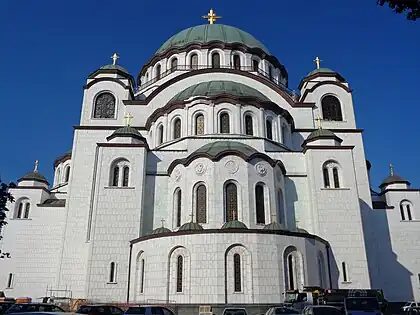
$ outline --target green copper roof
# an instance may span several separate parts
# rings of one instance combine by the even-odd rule
[[[390,175],[383,181],[379,187],[382,187],[390,184],[399,183],[404,183],[409,185],[410,184],[409,182],[398,175]]]
[[[141,140],[145,140],[143,136],[134,128],[130,126],[125,126],[121,128],[120,128],[115,131],[108,137],[107,136],[107,140],[109,140],[115,137],[132,137]]]
[[[187,222],[180,227],[178,231],[184,231],[199,230],[203,230],[203,227],[199,224],[195,222]]]
[[[130,73],[124,68],[118,65],[107,64],[109,65],[105,65],[100,68],[100,70],[119,70],[124,72],[128,74]]]
[[[18,182],[28,180],[32,180],[41,182],[46,184],[49,185],[49,183],[48,181],[43,175],[36,171],[31,171],[33,172],[28,173],[19,179]]]
[[[312,75],[316,73],[334,73],[336,72],[328,68],[318,68],[320,69],[316,69],[308,73],[306,76],[308,76]]]
[[[209,43],[215,41],[217,41],[231,44],[236,43],[242,44],[250,48],[259,48],[269,55],[270,55],[269,51],[263,44],[248,33],[241,30],[235,27],[221,24],[207,24],[205,25],[200,25],[188,28],[172,36],[158,49],[156,53],[161,53],[172,48],[180,48],[194,43],[203,44]]]
[[[231,81],[217,80],[219,81],[213,81],[203,82],[189,87],[175,95],[169,102],[183,101],[191,97],[198,96],[203,96],[212,97],[223,94],[228,94],[237,97],[254,97],[263,101],[270,101],[265,95],[253,88],[243,84]]]
[[[194,153],[199,154],[199,153],[203,153],[207,154],[211,156],[216,156],[220,153],[225,151],[229,151],[233,150],[238,151],[246,155],[246,156],[250,156],[253,154],[258,153],[258,151],[252,147],[243,143],[235,141],[214,141],[216,142],[209,143],[196,150]]]
[[[336,135],[331,131],[327,129],[318,129],[310,133],[306,140],[307,141],[314,140],[318,138],[325,138],[336,137]]]
[[[236,220],[232,220],[234,221],[229,221],[224,224],[221,228],[222,229],[248,229],[246,225],[240,221]]]
[[[268,223],[270,224],[265,225],[263,229],[266,230],[283,230],[283,229],[282,225],[277,222],[273,221],[275,222]]]
[[[164,227],[160,227],[155,229],[154,229],[151,234],[153,235],[154,234],[160,234],[173,232],[169,229]]]

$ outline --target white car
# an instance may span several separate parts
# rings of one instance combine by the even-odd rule
[[[404,312],[407,312],[410,308],[415,307],[420,307],[420,303],[419,302],[415,302],[411,301],[412,302],[406,302],[406,304],[400,309]]]

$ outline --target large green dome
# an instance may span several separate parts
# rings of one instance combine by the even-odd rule
[[[220,24],[207,24],[205,25],[200,25],[188,28],[174,35],[170,38],[158,49],[156,53],[161,53],[172,48],[180,48],[195,43],[204,44],[216,41],[232,44],[237,43],[242,44],[250,48],[258,48],[262,50],[267,54],[270,55],[268,49],[259,41],[250,34],[239,29],[231,26]]]

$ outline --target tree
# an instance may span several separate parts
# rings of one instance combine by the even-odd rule
[[[394,11],[399,14],[403,13],[406,14],[407,19],[415,21],[418,18],[420,18],[420,0],[377,0],[377,3],[382,6],[386,4],[388,4],[390,8]]]
[[[2,238],[1,233],[3,226],[7,224],[6,220],[5,222],[6,216],[6,211],[10,211],[7,207],[7,202],[12,202],[14,201],[14,197],[10,194],[10,190],[11,188],[15,188],[17,186],[13,183],[7,184],[3,183],[0,179],[0,239]]]

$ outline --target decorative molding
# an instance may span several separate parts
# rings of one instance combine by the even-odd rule
[[[312,80],[316,78],[322,77],[326,77],[330,78],[333,77],[340,81],[341,82],[346,82],[346,80],[341,75],[336,72],[317,72],[315,73],[310,75],[303,78],[300,83],[298,87],[299,91],[302,88],[304,83]]]
[[[178,182],[180,179],[182,175],[180,170],[179,169],[175,169],[173,173],[175,181]]]
[[[73,129],[78,130],[107,130],[114,131],[123,127],[124,126],[114,126],[108,125],[110,126],[103,125],[99,126],[91,125],[77,125],[73,126]],[[129,126],[132,128],[143,131],[147,131],[146,127],[141,127]]]
[[[260,163],[259,163],[255,165],[256,172],[262,177],[264,177],[267,173],[267,169],[264,164]]]
[[[202,163],[198,163],[195,167],[195,171],[197,175],[203,175],[206,171],[206,165]]]
[[[100,147],[113,147],[132,148],[144,148],[148,151],[149,151],[149,147],[148,147],[147,143],[132,144],[128,143],[97,143],[97,146]]]
[[[335,81],[322,81],[315,84],[315,85],[308,89],[306,89],[300,100],[304,100],[309,93],[311,93],[317,88],[324,85],[335,85],[343,89],[348,93],[352,93],[351,89],[342,83]],[[300,86],[299,89],[301,88]]]
[[[131,98],[133,99],[135,98],[133,90],[131,86],[127,85],[126,85],[119,79],[107,77],[102,77],[104,78],[96,78],[91,81],[87,84],[83,86],[83,89],[88,89],[95,84],[100,82],[104,82],[109,81],[114,82],[118,84],[124,88],[124,89],[129,91]]]
[[[227,170],[228,173],[230,174],[234,174],[238,171],[239,167],[239,165],[233,160],[227,160],[224,165]]]
[[[17,186],[11,189],[29,189],[42,190],[50,194],[51,193],[50,190],[44,187],[38,186]]]
[[[306,151],[311,149],[316,150],[350,150],[354,149],[355,146],[334,146],[316,145],[306,145],[302,152],[305,153],[306,153]]]
[[[324,128],[336,133],[363,133],[364,131],[364,129],[350,129],[332,128]],[[301,128],[297,128],[292,131],[294,132],[310,132],[308,133],[318,130],[316,129]]]

